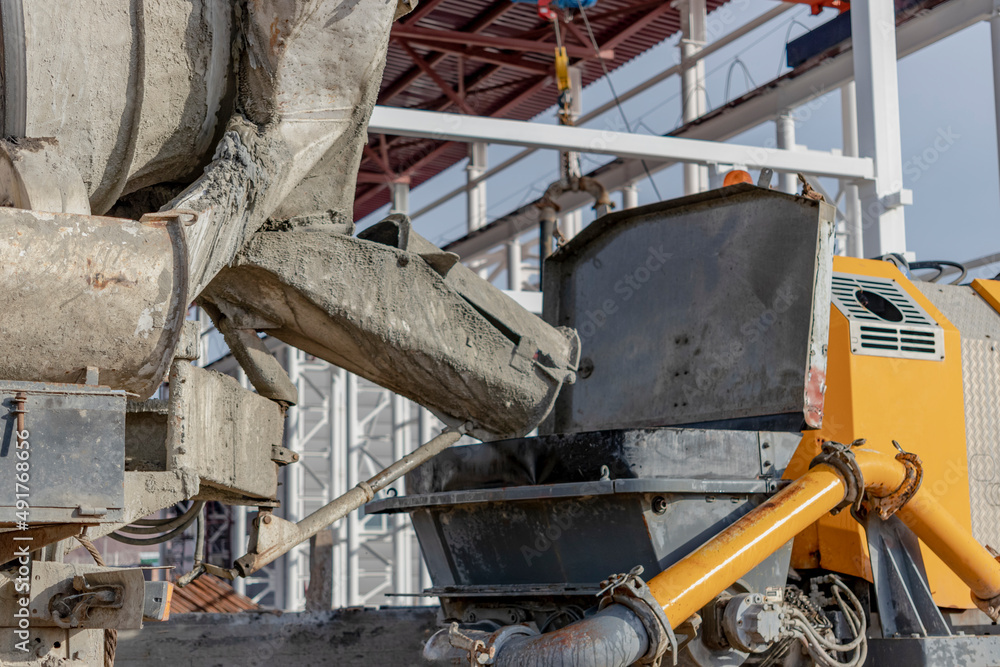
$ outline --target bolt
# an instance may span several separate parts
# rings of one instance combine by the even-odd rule
[[[266,514],[262,519],[263,523],[266,524],[270,524],[272,521],[272,517],[270,514]]]
[[[300,455],[296,453],[292,455],[292,460],[297,462],[299,460],[300,456]]]
[[[24,440],[21,435],[25,430],[25,419],[26,409],[25,411],[26,395],[24,392],[17,392],[13,400],[13,412],[16,416],[16,440],[18,448],[21,448]]]
[[[667,510],[668,504],[667,500],[662,496],[656,496],[652,501],[651,505],[652,509],[655,514],[660,515],[664,514]]]

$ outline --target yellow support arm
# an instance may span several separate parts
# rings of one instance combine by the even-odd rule
[[[675,628],[796,535],[842,503],[852,482],[837,468],[822,462],[740,519],[703,546],[648,582],[650,590]],[[899,518],[970,587],[975,604],[995,620],[1000,616],[1000,563],[948,514],[930,490],[921,488],[898,512]],[[882,498],[892,494],[903,485],[907,475],[904,464],[888,455],[868,449],[853,449],[852,454],[863,476],[865,491],[871,497]]]

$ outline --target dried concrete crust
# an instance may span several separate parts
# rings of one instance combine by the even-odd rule
[[[316,356],[354,372],[429,407],[450,424],[472,420],[480,437],[515,436],[529,432],[548,412],[563,381],[572,379],[579,347],[575,333],[556,330],[541,322],[521,323],[505,317],[504,328],[533,333],[537,339],[521,338],[529,349],[525,359],[518,343],[469,303],[476,295],[462,295],[418,254],[339,234],[307,231],[257,233],[231,267],[220,274],[203,295],[238,319],[232,308],[254,315],[256,327]],[[542,369],[536,359],[548,359],[551,367]],[[482,280],[482,290],[496,290]]]
[[[427,252],[401,250],[332,233],[348,228],[357,166],[384,65],[390,27],[401,5],[391,0],[258,0],[230,5],[219,0],[166,0],[156,3],[97,0],[84,6],[64,1],[27,0],[26,7],[30,81],[47,75],[57,84],[31,93],[32,131],[54,136],[81,175],[95,212],[106,210],[123,192],[170,177],[180,178],[193,161],[203,159],[211,137],[221,135],[203,175],[158,212],[118,225],[79,215],[41,220],[35,212],[13,211],[0,214],[0,231],[10,238],[0,249],[7,284],[21,282],[26,288],[3,297],[12,312],[38,313],[31,305],[50,303],[55,312],[3,324],[11,354],[0,366],[0,377],[74,382],[88,365],[100,368],[100,381],[148,397],[162,379],[178,337],[184,308],[245,248],[234,267],[218,278],[208,296],[225,312],[235,307],[272,323],[259,328],[431,407],[451,424],[472,420],[483,437],[520,435],[533,428],[549,410],[562,382],[571,379],[579,341],[530,318],[463,269],[432,268]],[[296,219],[295,232],[254,234],[272,217]],[[99,48],[89,37],[93,19],[110,38]],[[229,106],[234,109],[223,127],[215,120]],[[64,43],[50,37],[53,29],[66,31]]]
[[[313,199],[293,210],[302,214],[347,209],[355,171],[342,160],[359,152],[383,66],[396,3],[329,0],[272,0],[233,5],[223,0],[164,0],[160,2],[25,0],[29,136],[53,136],[81,176],[94,212],[105,212],[122,193],[146,183],[184,177],[183,170],[200,161],[221,127],[215,119],[228,110],[226,92],[235,86],[229,46],[237,33],[241,84],[235,107],[204,175],[165,207],[167,212],[119,224],[83,216],[56,220],[35,212],[7,211],[0,219],[4,279],[24,289],[6,293],[0,303],[25,316],[5,326],[7,358],[0,365],[0,376],[19,380],[72,381],[87,365],[100,368],[102,382],[146,397],[157,387],[169,363],[184,309],[326,154],[332,150],[341,170],[328,185],[333,199]],[[50,305],[54,312],[40,313],[39,304]]]
[[[120,195],[151,183],[193,175],[209,154],[219,126],[230,111],[225,109],[228,80],[231,76],[232,8],[227,0],[161,0],[157,2],[132,2],[121,0],[24,0],[24,11],[27,73],[27,137],[56,136],[85,179],[94,212],[104,213]]]
[[[185,303],[179,284],[177,248],[167,228],[116,219],[0,208],[0,280],[5,287],[0,293],[0,309],[10,315],[0,319],[0,335],[5,353],[0,358],[0,376],[11,379],[62,382],[82,382],[88,365],[100,369],[100,383],[140,394],[148,393],[161,381],[175,344]]]

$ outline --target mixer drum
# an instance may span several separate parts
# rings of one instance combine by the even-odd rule
[[[0,4],[3,67],[2,120],[4,137],[56,137],[62,154],[80,173],[94,214],[104,214],[121,196],[152,184],[169,181],[189,182],[202,172],[232,110],[233,89],[232,42],[235,8],[226,0],[87,0],[6,0]]]

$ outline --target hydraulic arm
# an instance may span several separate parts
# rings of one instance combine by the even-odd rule
[[[1000,563],[965,530],[957,526],[929,489],[919,489],[919,460],[902,453],[895,458],[879,452],[829,443],[825,452],[806,473],[679,562],[650,580],[647,588],[640,582],[632,585],[639,594],[617,595],[594,616],[551,633],[532,636],[501,630],[485,640],[480,651],[491,651],[494,665],[514,665],[541,658],[540,664],[630,665],[644,657],[650,659],[664,655],[671,644],[677,645],[673,631],[762,561],[826,513],[851,507],[854,512],[863,511],[863,506],[885,518],[894,513],[970,587],[974,603],[995,621],[1000,615]]]

